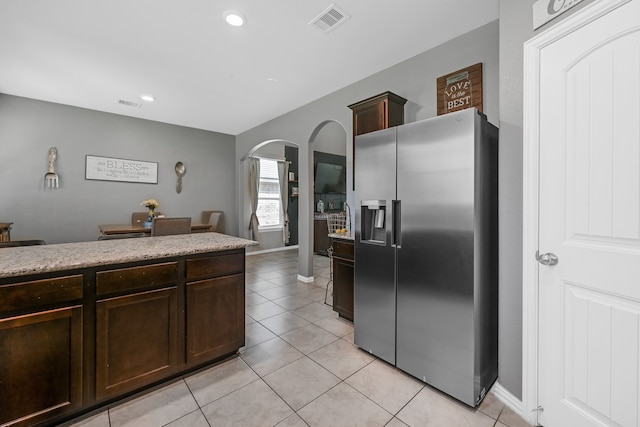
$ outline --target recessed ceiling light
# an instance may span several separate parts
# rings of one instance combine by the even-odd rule
[[[241,26],[244,24],[245,20],[244,16],[240,13],[236,11],[232,10],[228,10],[223,13],[223,16],[225,20],[229,25],[236,26]]]
[[[267,80],[270,82],[274,83],[278,82],[278,78],[272,77],[268,78]]]
[[[143,94],[139,96],[142,100],[147,102],[151,102],[155,101],[155,97],[149,94]]]

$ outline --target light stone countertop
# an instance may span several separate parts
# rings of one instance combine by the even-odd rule
[[[350,233],[329,233],[328,236],[329,238],[333,238],[347,240],[354,241],[355,237],[353,233],[349,232]]]
[[[0,278],[11,277],[122,263],[227,250],[243,248],[259,244],[254,241],[213,232],[182,235],[162,236],[70,243],[4,248],[0,249]]]

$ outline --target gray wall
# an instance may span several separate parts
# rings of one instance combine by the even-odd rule
[[[536,0],[516,1],[500,1],[499,21],[500,25],[500,114],[499,174],[500,178],[499,207],[500,234],[499,249],[500,276],[499,333],[499,381],[507,390],[520,399],[522,398],[522,191],[523,178],[522,173],[523,133],[523,43],[538,33],[560,21],[594,0],[587,0],[533,32],[532,7]]]
[[[143,199],[156,198],[160,205],[158,210],[169,216],[191,216],[195,222],[200,222],[202,210],[224,210],[227,234],[237,234],[237,226],[234,136],[199,130],[0,94],[0,221],[13,221],[12,239],[40,238],[52,243],[95,240],[98,235],[98,224],[111,223],[130,223],[132,211],[146,211],[140,204]],[[158,162],[158,185],[84,180],[86,154]],[[47,170],[47,153],[51,146],[57,147],[56,171],[60,177],[61,187],[55,190],[45,190],[43,178]],[[175,192],[176,176],[173,167],[177,161],[183,161],[187,168],[180,195]]]
[[[454,70],[479,62],[483,62],[484,82],[484,110],[492,123],[498,123],[498,22],[495,21],[369,77],[300,108],[238,135],[236,141],[236,156],[239,160],[256,145],[264,141],[282,139],[290,141],[299,146],[300,171],[299,176],[300,191],[299,204],[300,225],[299,243],[301,250],[300,274],[309,277],[313,275],[311,260],[312,238],[311,218],[313,214],[311,173],[313,162],[312,154],[315,148],[311,146],[318,128],[328,121],[338,121],[345,129],[348,136],[352,134],[351,111],[346,106],[376,94],[389,90],[409,100],[406,109],[406,122],[436,116],[436,79]],[[241,235],[247,232],[249,215],[247,214],[248,196],[246,190],[238,194],[238,207]],[[239,189],[246,188],[246,168],[238,168]],[[350,142],[346,150],[347,164],[351,164],[352,150]],[[348,194],[348,201],[353,206],[353,194]],[[347,178],[350,183],[352,170],[348,170]]]
[[[338,122],[331,122],[326,125],[319,131],[314,140],[314,150],[337,155],[346,156],[347,138],[344,128]]]
[[[238,135],[236,139],[236,158],[239,160],[256,145],[269,140],[284,139],[299,145],[299,186],[300,190],[299,205],[299,237],[300,255],[299,274],[306,277],[313,277],[312,246],[312,173],[314,143],[318,127],[329,121],[338,121],[349,135],[346,149],[347,165],[351,165],[352,153],[351,141],[352,129],[352,111],[346,106],[388,90],[408,99],[405,109],[405,121],[410,122],[436,116],[436,79],[453,71],[479,62],[483,62],[483,75],[484,111],[492,123],[499,124],[499,50],[499,26],[497,20],[427,51],[284,115]],[[248,232],[248,193],[244,190],[238,193],[238,210],[241,235]],[[238,188],[246,189],[246,167],[238,169]],[[499,356],[520,358],[520,352],[513,354],[507,352]],[[353,192],[348,188],[348,203],[353,206]],[[505,300],[500,304],[520,304],[520,301]],[[351,183],[352,171],[348,167],[347,180]],[[515,319],[505,318],[500,322],[512,323]]]

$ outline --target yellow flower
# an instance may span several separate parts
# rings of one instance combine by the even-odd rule
[[[139,205],[144,206],[150,209],[156,209],[159,205],[158,201],[155,199],[149,199],[145,200]]]

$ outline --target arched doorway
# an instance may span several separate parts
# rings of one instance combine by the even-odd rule
[[[249,220],[246,218],[251,218],[253,213],[251,209],[252,204],[246,191],[242,191],[240,197],[247,199],[243,205],[245,210],[241,213],[244,235],[241,237],[252,238],[261,244],[257,247],[249,248],[247,252],[277,250],[284,247],[288,237],[287,226],[287,214],[292,211],[288,208],[289,196],[285,197],[279,207],[286,209],[279,213],[283,223],[276,227],[267,227],[263,222],[257,232],[253,233],[249,230]],[[300,160],[297,158],[290,160],[285,157],[285,147],[293,147],[297,148],[299,145],[294,142],[282,139],[275,139],[261,142],[252,147],[241,159],[241,169],[243,170],[244,176],[248,176],[249,166],[249,159],[254,158],[264,161],[272,161],[267,163],[287,163],[287,165],[293,161],[296,163]],[[284,182],[280,182],[280,186],[284,186],[281,190],[286,194],[290,194],[289,181],[285,178]]]
[[[310,211],[313,216],[310,221],[313,228],[311,249],[314,254],[328,256],[331,243],[329,236],[328,214],[342,212],[345,208],[347,200],[347,132],[340,122],[333,120],[327,120],[320,123],[311,134],[309,142],[309,159],[312,187],[312,196],[309,200],[312,204]],[[318,267],[328,264],[329,260],[324,260],[316,257],[314,264]],[[315,280],[325,281],[330,278],[319,278]]]
[[[269,147],[298,147],[298,171],[299,213],[299,269],[298,280],[305,282],[314,282],[313,269],[313,220],[315,204],[314,195],[314,151],[318,148],[336,152],[337,148],[328,148],[332,145],[326,141],[333,141],[336,145],[340,144],[345,151],[340,151],[342,155],[350,156],[347,141],[347,133],[344,126],[337,120],[328,119],[321,122],[313,129],[308,139],[308,144],[301,145],[289,139],[272,139],[263,141],[255,145],[240,158],[240,167],[238,173],[238,181],[241,186],[239,193],[239,211],[240,237],[249,238],[248,221],[251,215],[249,202],[246,188],[248,172],[248,158],[263,152]]]

